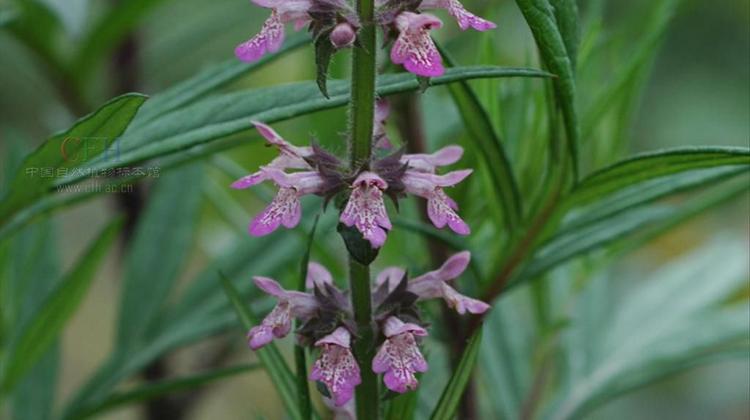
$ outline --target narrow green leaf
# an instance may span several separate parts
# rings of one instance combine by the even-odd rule
[[[272,123],[315,112],[345,105],[349,99],[349,83],[345,81],[330,81],[329,86],[330,99],[322,98],[315,82],[303,82],[214,96],[167,114],[157,121],[131,128],[119,142],[122,149],[116,166],[129,165],[158,157],[171,155],[251,128],[250,120],[255,120]],[[449,68],[444,76],[431,79],[432,85],[441,85],[469,79],[508,77],[551,77],[549,73],[531,69],[508,68],[488,66]],[[409,74],[388,74],[380,77],[377,90],[379,95],[384,96],[418,89],[418,81]],[[74,174],[56,182],[56,186],[70,184],[85,179],[86,175]],[[99,160],[88,165],[93,170],[113,167],[113,162]],[[193,158],[206,155],[199,150],[191,151]],[[143,139],[149,139],[146,144]]]
[[[549,240],[538,249],[529,263],[510,281],[510,287],[535,278],[547,271],[573,258],[630,237],[634,234],[642,231],[645,236],[623,245],[623,250],[632,249],[637,244],[655,236],[687,220],[736,196],[749,188],[745,177],[740,177],[725,189],[713,192],[704,197],[700,196],[683,204],[656,204],[641,206],[584,224],[577,225],[560,233]]]
[[[484,167],[485,171],[489,173],[492,180],[493,190],[490,195],[494,199],[494,203],[491,207],[503,209],[503,221],[508,232],[514,232],[517,228],[522,217],[523,209],[521,198],[513,169],[502,144],[491,122],[488,114],[469,85],[467,81],[462,81],[447,86],[458,109],[470,138],[474,144],[474,148]],[[453,67],[454,63],[447,53],[441,48],[441,52],[448,66]]]
[[[298,399],[302,418],[307,420],[312,418],[312,408],[309,391],[307,375],[307,366],[305,350],[303,346],[295,345],[295,355]],[[319,219],[317,215],[311,229],[303,256],[300,267],[300,275],[297,286],[297,291],[304,292],[306,289],[306,282],[311,251]]]
[[[473,335],[470,339],[457,366],[443,392],[430,418],[434,420],[452,420],[454,417],[459,405],[461,397],[471,377],[480,347],[481,343],[483,327],[480,327]]]
[[[577,0],[550,0],[559,31],[564,43],[566,51],[570,61],[572,68],[575,72],[578,53],[578,48],[580,41],[578,11]]]
[[[328,71],[332,57],[336,51],[336,49],[332,44],[329,37],[330,33],[319,35],[315,40],[314,44],[315,48],[316,78],[316,82],[322,94],[327,98],[329,98],[327,87],[328,75]]]
[[[568,153],[571,159],[574,178],[578,179],[578,147],[580,135],[578,120],[576,100],[576,88],[573,63],[567,50],[565,40],[559,29],[554,9],[548,0],[516,0],[516,1],[532,32],[546,67],[558,77],[554,81],[556,97],[562,112],[567,139]]]
[[[118,219],[107,226],[77,262],[72,269],[48,296],[40,309],[21,329],[21,333],[11,343],[4,365],[0,389],[6,391],[14,386],[27,370],[33,366],[49,347],[60,332],[81,302],[93,279],[97,269],[116,237],[123,222]]]
[[[146,100],[145,96],[138,94],[126,94],[111,100],[93,113],[80,119],[69,129],[53,136],[27,157],[12,182],[9,190],[0,203],[0,226],[10,222],[12,215],[47,193],[57,177],[63,175],[57,170],[66,171],[77,167],[85,161],[101,155],[124,131],[141,105]],[[105,159],[111,167],[116,164],[115,156],[105,154]]]
[[[191,246],[201,203],[201,188],[187,187],[201,185],[203,173],[201,164],[194,164],[173,172],[163,175],[154,185],[149,201],[135,230],[133,239],[126,254],[125,271],[122,288],[117,335],[117,349],[126,352],[149,335],[157,322],[156,318],[185,265]]]
[[[295,387],[296,382],[293,374],[284,360],[274,343],[270,343],[263,348],[256,351],[258,356],[272,380],[284,403],[290,416],[294,419],[303,419],[298,405],[299,401]],[[223,288],[245,330],[248,330],[259,323],[257,318],[244,303],[241,296],[235,288],[227,278],[222,275],[220,277]]]
[[[232,58],[200,72],[196,75],[173,86],[153,96],[141,109],[133,122],[133,127],[140,126],[153,121],[165,114],[192,103],[201,97],[223,87],[245,75],[273,62],[291,52],[310,43],[310,37],[305,33],[299,33],[286,39],[281,49],[274,53],[264,55],[261,59],[249,64]]]
[[[575,189],[571,195],[566,201],[570,203],[584,203],[598,198],[604,195],[637,183],[673,173],[696,169],[726,165],[741,165],[747,167],[750,163],[750,149],[746,148],[724,147],[682,147],[637,155],[597,171],[586,177]]]
[[[182,391],[195,389],[223,379],[231,377],[252,371],[260,367],[258,364],[249,364],[233,367],[225,368],[203,373],[195,374],[187,377],[165,380],[140,386],[132,390],[118,393],[113,395],[100,404],[78,414],[73,418],[82,419],[101,414],[126,405],[138,403]]]

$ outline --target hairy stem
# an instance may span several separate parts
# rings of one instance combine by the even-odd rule
[[[361,24],[358,36],[359,44],[353,51],[352,68],[351,101],[350,110],[352,121],[352,128],[350,140],[350,154],[352,170],[356,171],[368,164],[371,155],[375,93],[376,67],[376,35],[374,23],[374,0],[357,0],[357,10]],[[360,367],[362,382],[356,390],[357,419],[362,420],[375,419],[379,417],[378,401],[379,397],[377,376],[372,371],[371,366],[374,353],[374,333],[372,316],[369,266],[363,265],[350,257],[350,284],[352,301],[357,329],[357,336],[354,342],[354,354]]]
[[[376,33],[373,21],[374,11],[374,0],[357,0],[357,10],[362,25],[358,34],[359,46],[353,50],[352,69],[351,100],[350,110],[352,119],[352,126],[350,152],[352,164],[355,169],[369,160],[371,153],[375,92],[376,68]]]
[[[374,332],[372,323],[370,287],[370,272],[369,267],[350,259],[350,274],[352,299],[354,306],[354,312],[358,330],[356,339],[354,343],[354,353],[361,370],[362,383],[356,388],[356,398],[357,418],[361,420],[378,419],[378,402],[379,398],[377,376],[372,372],[371,365],[374,354]]]

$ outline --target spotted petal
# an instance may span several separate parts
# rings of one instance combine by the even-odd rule
[[[391,60],[396,64],[403,64],[407,71],[423,77],[435,77],[440,76],[445,72],[440,55],[429,33],[430,29],[442,27],[442,22],[437,18],[428,14],[418,14],[410,12],[402,12],[396,19],[396,24],[399,34],[391,49]]]
[[[352,192],[339,220],[347,226],[355,226],[363,236],[375,248],[379,248],[384,244],[386,237],[386,230],[390,230],[392,226],[387,214],[383,198],[383,192],[387,187],[387,183],[377,175],[371,172],[362,172],[354,182]]]
[[[406,324],[394,317],[390,317],[386,322],[384,331],[387,338],[381,346],[372,362],[372,368],[374,373],[384,373],[384,382],[391,391],[402,393],[416,388],[418,384],[415,373],[427,371],[428,365],[418,348],[415,335],[426,335],[426,330],[414,324]]]
[[[343,327],[339,327],[331,334],[317,341],[314,346],[322,348],[319,358],[315,361],[309,379],[315,381],[319,381],[325,384],[332,396],[334,404],[339,407],[344,405],[352,399],[355,387],[361,383],[360,370],[350,348],[350,333]]]
[[[281,188],[270,204],[250,222],[249,233],[254,236],[263,236],[271,233],[277,229],[281,224],[288,228],[293,228],[299,223],[301,216],[301,206],[297,191],[293,188]]]
[[[471,231],[469,226],[460,218],[456,212],[456,203],[446,195],[442,189],[438,188],[428,197],[427,208],[428,216],[436,228],[442,228],[447,225],[456,233],[460,235],[468,235]]]
[[[271,15],[264,23],[260,32],[249,40],[239,45],[235,50],[236,57],[245,62],[252,62],[257,60],[267,53],[277,52],[283,43],[285,34],[284,31],[284,24],[279,13],[273,8]]]

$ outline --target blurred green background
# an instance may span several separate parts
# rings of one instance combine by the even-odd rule
[[[687,0],[678,11],[651,67],[652,72],[643,76],[644,89],[627,124],[613,130],[624,139],[620,156],[677,145],[750,145],[750,1],[721,0],[712,2]],[[232,57],[234,46],[256,32],[268,13],[241,0],[165,0],[142,20],[134,35],[137,57],[130,73],[135,91],[154,94],[210,65]],[[634,392],[590,414],[591,419],[742,419],[750,417],[750,364],[747,360],[720,363],[687,372]],[[10,141],[21,142],[30,150],[53,132],[68,127],[79,115],[61,93],[62,89],[43,60],[5,31],[0,30],[0,147],[4,154]],[[117,307],[121,261],[113,254],[63,337],[63,354],[59,399],[66,399],[76,390],[110,352]],[[498,23],[498,29],[486,34],[460,33],[452,23],[438,34],[462,64],[478,63],[487,48],[492,48],[496,58],[493,64],[538,67],[532,36],[513,1],[465,0],[465,5]],[[594,3],[604,3],[606,14],[598,29],[605,45],[593,59],[597,62],[594,74],[579,73],[581,108],[593,107],[597,90],[615,75],[630,53],[630,40],[638,37],[649,0],[619,0],[607,2],[580,2],[583,17]],[[746,197],[684,226],[622,262],[622,272],[636,271],[688,252],[720,232],[748,238],[750,203]],[[263,372],[257,372],[211,386],[195,409],[190,418],[245,418],[259,412],[277,419],[281,407]],[[56,215],[58,230],[55,240],[66,269],[113,212],[113,199],[107,195]],[[275,127],[287,138],[302,144],[311,134],[336,152],[345,149],[340,136],[345,127],[345,112],[340,109],[300,118]],[[227,88],[264,86],[314,78],[312,50],[304,47]],[[65,25],[55,40],[59,51],[71,50],[90,23],[110,5],[103,1],[71,0],[46,0],[59,12]],[[216,223],[217,215],[206,208],[201,217],[201,239],[192,250],[191,265],[182,276],[187,279],[222,249],[221,245],[237,234]],[[76,107],[89,111],[117,93],[118,67],[109,62],[95,63]],[[458,113],[445,103],[445,94],[437,88],[424,99],[428,133],[438,132],[435,126],[455,126],[460,131]],[[250,171],[273,154],[256,142],[231,151],[230,155]],[[173,361],[176,372],[189,372],[208,342],[182,350]],[[333,61],[332,76],[345,78],[349,55],[340,53]],[[597,148],[597,130],[592,131],[580,153],[607,156]],[[104,416],[111,419],[137,418],[139,408],[128,408]],[[506,96],[520,95],[522,80],[503,81]],[[249,213],[255,213],[261,203],[246,199]],[[437,145],[452,140],[431,135],[430,141]],[[237,352],[235,360],[252,359],[250,352]],[[609,162],[609,158],[602,158],[596,167]],[[530,123],[521,116],[517,124]]]

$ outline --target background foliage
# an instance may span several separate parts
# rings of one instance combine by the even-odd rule
[[[472,272],[460,285],[474,296],[501,296],[465,359],[477,358],[472,377],[482,418],[747,418],[750,327],[747,241],[750,87],[747,2],[652,1],[582,1],[558,0],[493,1],[466,1],[466,5],[499,24],[495,32],[465,35],[453,29],[440,32],[440,42],[455,66],[421,98],[428,149],[459,141],[468,151],[461,166],[478,166],[470,181],[453,192],[475,234],[460,241],[419,223],[417,203],[407,202],[378,264],[408,262],[411,273],[431,269],[430,243],[474,252]],[[276,123],[283,136],[301,145],[312,135],[331,150],[344,153],[346,82],[330,81],[331,100],[324,100],[315,86],[312,52],[303,33],[288,40],[282,52],[250,67],[230,57],[233,47],[257,28],[265,15],[243,1],[145,1],[28,0],[0,2],[0,109],[3,199],[0,208],[0,415],[14,419],[159,417],[160,410],[193,418],[279,417],[296,395],[291,346],[287,341],[256,357],[245,348],[241,326],[222,286],[222,278],[248,322],[271,306],[249,284],[251,274],[270,275],[293,288],[313,224],[309,217],[293,235],[275,234],[261,241],[245,235],[247,220],[269,200],[269,191],[234,192],[226,188],[230,181],[266,162],[271,153],[249,127],[250,118]],[[450,376],[452,334],[436,307],[426,307],[438,333],[426,345],[431,371],[423,376],[421,392],[392,400],[388,414],[394,416],[414,410],[418,418],[430,417]],[[311,254],[344,282],[343,246],[334,232],[335,218],[329,212],[321,217]],[[60,160],[60,142],[68,136],[120,138],[118,160],[94,147],[85,163]],[[131,187],[129,176],[90,178],[72,168],[109,169],[125,165],[152,170]],[[412,76],[396,74],[383,77],[379,93],[391,95],[419,88]],[[25,169],[63,165],[71,170],[62,176],[28,178]],[[349,57],[341,53],[332,64],[332,78],[346,78]],[[305,203],[310,216],[321,207],[315,199]],[[122,188],[127,194],[108,194],[104,186]],[[403,140],[396,124],[390,124],[391,137]],[[579,183],[573,188],[572,170],[576,161]],[[270,368],[274,389],[258,362]],[[440,410],[455,399],[446,391]]]

